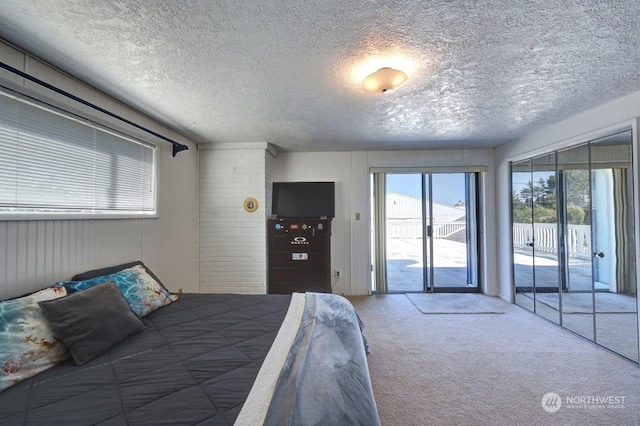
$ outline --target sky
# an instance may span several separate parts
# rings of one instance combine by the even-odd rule
[[[433,175],[433,201],[439,203],[452,206],[459,202],[465,200],[465,173],[439,173]],[[421,199],[421,174],[417,173],[403,174],[396,174],[388,173],[386,184],[387,192],[393,192],[407,195]]]

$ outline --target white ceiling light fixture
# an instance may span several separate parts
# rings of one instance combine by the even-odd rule
[[[379,69],[375,72],[367,76],[362,82],[362,88],[371,93],[383,93],[395,89],[404,83],[407,79],[407,75],[402,71],[388,67],[384,67]]]

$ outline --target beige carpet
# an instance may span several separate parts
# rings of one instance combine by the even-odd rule
[[[432,425],[640,425],[640,368],[635,364],[603,349],[517,306],[500,301],[503,315],[422,315],[403,294],[350,298],[365,324],[364,332],[372,349],[368,359],[372,382],[382,424],[390,426]],[[576,397],[610,397],[625,398],[616,409],[599,404],[568,404]],[[543,410],[542,397],[552,392],[559,395],[562,405],[557,412],[551,413]]]
[[[492,314],[505,313],[502,309],[502,301],[496,298],[478,294],[452,293],[407,293],[406,296],[416,307],[420,311],[425,314]]]

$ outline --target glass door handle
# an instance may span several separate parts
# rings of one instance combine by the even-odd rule
[[[534,247],[534,243],[533,242],[529,242],[525,244],[527,247]]]
[[[593,255],[593,257],[602,258],[605,256],[604,253],[600,252],[594,252]]]

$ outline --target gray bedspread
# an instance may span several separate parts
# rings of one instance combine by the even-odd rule
[[[143,319],[148,327],[143,332],[128,339],[91,363],[78,367],[70,360],[1,392],[0,397],[0,425],[229,425],[233,424],[250,390],[261,365],[287,312],[290,295],[220,295],[182,294],[177,301],[152,313]]]
[[[360,329],[361,323],[352,306],[345,298],[329,294],[306,293],[306,301],[300,327],[279,378],[265,420],[265,425],[273,426],[292,425],[359,425],[374,426],[380,424],[372,391],[363,340]]]
[[[70,360],[5,390],[0,393],[0,425],[233,425],[243,407],[289,308],[291,295],[256,295],[182,294],[177,301],[154,312],[143,319],[147,327],[140,333],[129,338],[95,360],[80,367]],[[264,425],[379,425],[370,382],[365,352],[357,316],[350,303],[340,296],[307,293],[300,327],[291,327],[292,350],[283,352],[284,367],[276,369],[274,394],[269,397]]]

